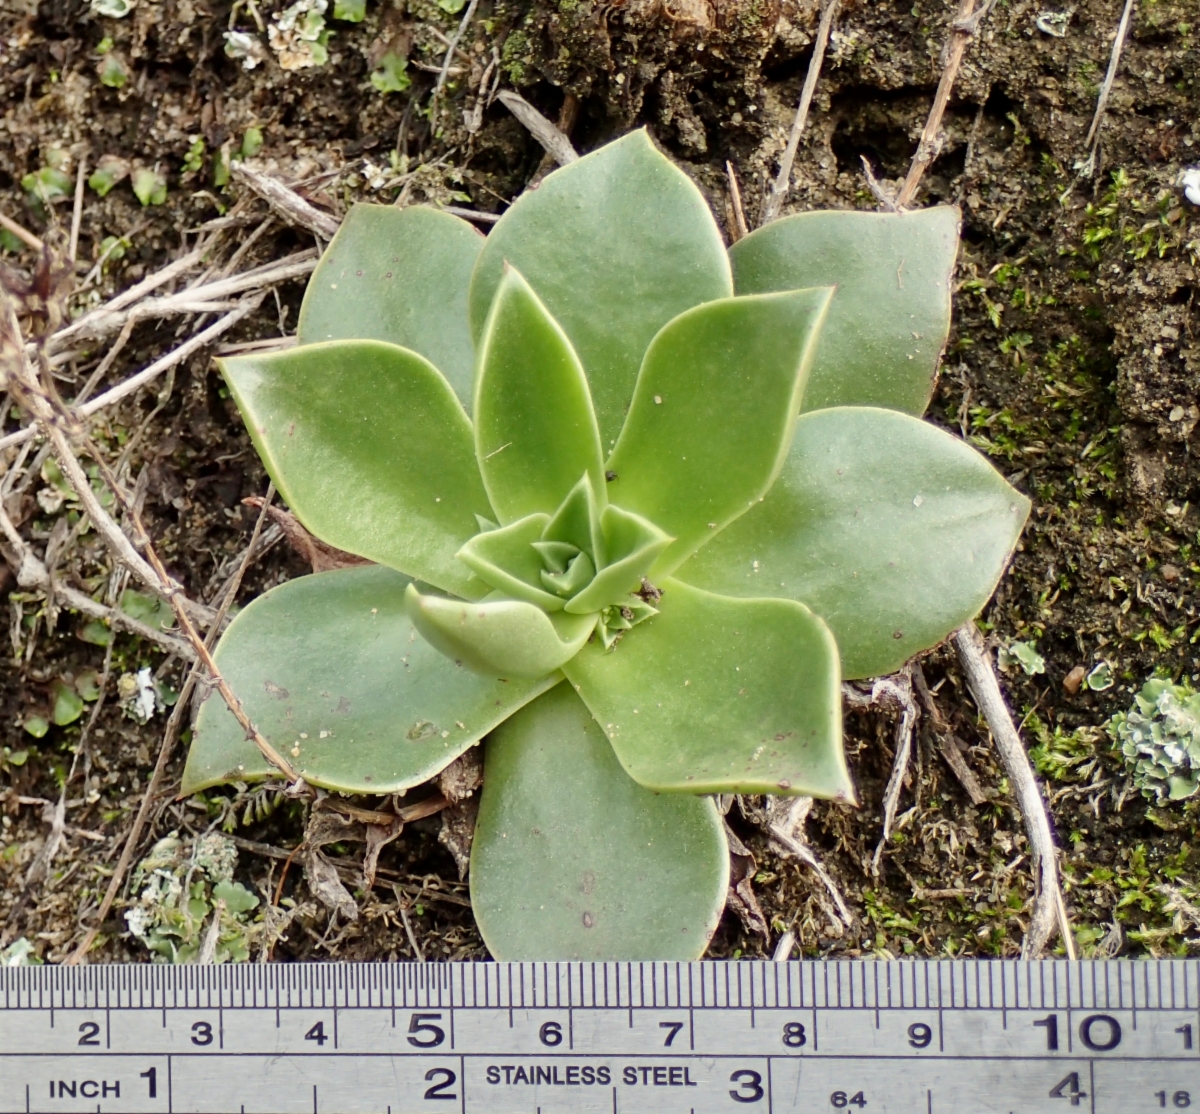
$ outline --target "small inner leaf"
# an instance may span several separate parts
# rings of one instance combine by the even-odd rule
[[[406,609],[415,626],[431,646],[472,671],[492,677],[534,679],[548,675],[576,655],[595,627],[597,616],[574,616],[561,611],[551,614],[528,602],[490,597],[476,603],[423,594],[410,584],[406,596]]]
[[[561,572],[541,571],[541,580],[544,585],[563,599],[570,599],[591,583],[596,574],[595,566],[587,553],[581,552],[571,559],[566,569]],[[590,608],[586,610],[597,610]]]
[[[558,508],[544,530],[542,540],[546,542],[560,542],[568,544],[588,554],[596,567],[603,567],[606,562],[606,550],[600,515],[600,505],[596,495],[597,490],[603,493],[603,487],[595,488],[589,475],[585,474],[574,486]]]
[[[601,490],[603,486],[602,452],[586,376],[567,337],[520,274],[510,267],[500,283],[481,339],[475,393],[475,441],[480,470],[492,504],[503,524],[535,512],[554,513],[579,476],[588,472]]]
[[[550,516],[543,514],[534,514],[503,527],[477,535],[464,545],[457,555],[482,580],[492,588],[514,598],[525,600],[550,611],[561,610],[564,603],[552,587],[545,591],[541,585],[544,568],[537,547]]]
[[[566,542],[544,541],[534,541],[532,546],[542,557],[545,570],[558,575],[566,572],[568,565],[581,551],[578,546]]]
[[[620,601],[638,587],[673,539],[644,518],[610,504],[601,514],[601,527],[610,561],[579,594],[567,602],[566,611],[581,614],[594,611]]]

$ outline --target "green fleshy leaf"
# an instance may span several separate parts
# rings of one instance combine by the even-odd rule
[[[103,620],[88,620],[77,630],[77,637],[83,641],[94,645],[107,646],[112,642],[113,632]]]
[[[657,608],[639,597],[630,596],[623,602],[606,607],[601,611],[596,630],[602,646],[606,650],[610,650],[619,638],[627,631],[659,613]]]
[[[737,242],[729,251],[739,296],[822,285],[839,287],[822,333],[803,404],[804,411],[844,405],[881,406],[920,415],[928,405],[940,356],[948,335],[951,307],[951,277],[958,246],[959,210],[948,205],[910,213],[810,212],[776,220]]]
[[[479,338],[506,261],[520,270],[569,337],[587,373],[604,447],[613,445],[623,422],[644,352],[659,329],[685,309],[733,294],[731,274],[720,233],[702,195],[688,177],[656,149],[644,130],[636,131],[550,174],[537,188],[520,196],[488,235],[471,284],[470,313],[473,332]]]
[[[46,718],[40,715],[30,715],[23,720],[21,725],[28,734],[35,738],[42,738],[48,733],[49,727],[49,723]]]
[[[545,677],[576,654],[594,629],[598,616],[577,616],[561,611],[550,614],[529,602],[489,597],[474,603],[422,593],[410,584],[406,597],[408,614],[423,637],[448,658],[480,674],[491,677],[535,679]]]
[[[51,687],[52,707],[52,721],[59,726],[64,726],[74,722],[81,717],[85,707],[83,698],[73,687],[60,679],[54,681]]]
[[[155,170],[143,167],[134,170],[132,174],[132,187],[136,197],[144,207],[149,206],[156,206],[165,203],[167,195],[167,184],[165,179]]]
[[[877,676],[895,671],[913,654],[933,646],[980,611],[993,592],[1028,516],[1030,502],[1006,483],[984,457],[954,437],[923,421],[889,410],[855,407],[820,411],[800,417],[787,464],[766,499],[688,562],[680,574],[692,583],[729,595],[759,597],[773,594],[803,601],[826,621],[836,636],[847,678]]]
[[[543,514],[534,514],[498,529],[476,535],[459,551],[458,556],[477,576],[491,587],[509,596],[529,602],[549,611],[561,610],[564,602],[555,594],[542,588],[541,577],[544,567],[536,548],[550,516]]]
[[[389,205],[355,204],[327,248],[308,285],[298,321],[299,344],[345,339],[378,340],[400,345],[421,354],[443,373],[468,411],[473,403],[474,348],[467,322],[467,295],[471,274],[484,240],[467,221],[422,205],[401,210]]]
[[[582,473],[590,475],[598,491],[603,487],[603,456],[586,377],[569,340],[521,275],[508,267],[497,290],[481,340],[474,403],[476,448],[481,472],[493,507],[504,524],[533,513],[554,513]]]
[[[532,546],[542,558],[543,565],[542,571],[548,571],[559,574],[565,573],[570,564],[582,551],[576,546],[566,542],[537,540],[533,542]]]
[[[593,582],[596,575],[595,566],[590,556],[585,552],[579,551],[568,563],[566,568],[560,572],[542,571],[541,578],[543,585],[562,599],[576,603],[578,594]],[[572,610],[578,613],[597,610],[595,607],[576,607]],[[542,543],[546,544],[562,544],[560,543]]]
[[[842,749],[841,700],[837,647],[826,625],[803,605],[783,599],[733,599],[708,593],[674,580],[666,581],[656,615],[641,624],[609,652],[593,641],[562,668],[609,738],[622,765],[634,780],[655,791],[771,793],[854,799]]]
[[[590,584],[567,604],[566,611],[576,613],[588,613],[618,602],[635,590],[673,539],[647,520],[613,505],[608,505],[600,517],[609,564],[598,572]]]
[[[258,729],[310,782],[332,790],[356,793],[386,793],[408,789],[431,778],[520,706],[547,689],[554,679],[534,684],[488,680],[456,666],[418,636],[404,610],[407,577],[377,565],[339,570],[291,580],[257,598],[236,616],[217,647],[216,662]],[[248,740],[218,694],[213,693],[202,704],[184,774],[182,792],[186,795],[219,783],[266,777],[273,769]]]
[[[264,142],[263,130],[259,127],[252,125],[246,129],[243,134],[241,146],[241,153],[244,159],[250,159],[256,157],[262,149]],[[326,337],[316,339],[332,339]],[[389,339],[387,338],[374,338],[378,339]]]
[[[728,882],[728,851],[719,816],[711,799],[656,795],[634,784],[621,768],[586,708],[567,686],[559,686],[504,723],[487,741],[483,793],[473,842],[470,873],[472,907],[484,941],[496,960],[694,960],[703,954],[724,907]]]
[[[447,382],[428,361],[411,351],[379,341],[341,341],[301,346],[281,353],[219,360],[252,438],[278,489],[304,525],[327,543],[390,566],[452,593],[471,594],[470,572],[454,555],[477,531],[475,515],[489,508],[476,465],[470,422]]]
[[[607,561],[606,547],[601,524],[601,506],[589,475],[585,474],[574,486],[552,516],[543,533],[543,541],[568,544],[590,555],[596,566],[604,566]],[[603,487],[598,491],[603,498]]]
[[[647,351],[627,421],[606,468],[616,474],[608,493],[613,502],[644,516],[676,539],[659,560],[656,574],[664,576],[765,495],[786,457],[816,339],[833,292],[822,288],[712,302],[681,314],[660,332]]]

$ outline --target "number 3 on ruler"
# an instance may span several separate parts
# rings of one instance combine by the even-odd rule
[[[729,1091],[730,1097],[735,1101],[741,1103],[752,1103],[760,1101],[764,1095],[761,1073],[746,1068],[732,1072],[729,1082],[738,1084],[738,1089]]]

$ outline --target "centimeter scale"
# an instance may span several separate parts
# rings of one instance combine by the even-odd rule
[[[970,960],[901,962],[501,963],[43,968],[0,968],[0,1112],[214,1112],[218,1114],[637,1114],[824,1114],[1135,1114],[1200,1106],[1200,961],[1091,962]]]

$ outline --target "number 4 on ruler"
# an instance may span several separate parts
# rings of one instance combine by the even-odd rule
[[[1049,1091],[1049,1097],[1069,1099],[1072,1106],[1078,1106],[1083,1098],[1087,1098],[1087,1093],[1081,1090],[1078,1072],[1073,1072],[1068,1075]]]

